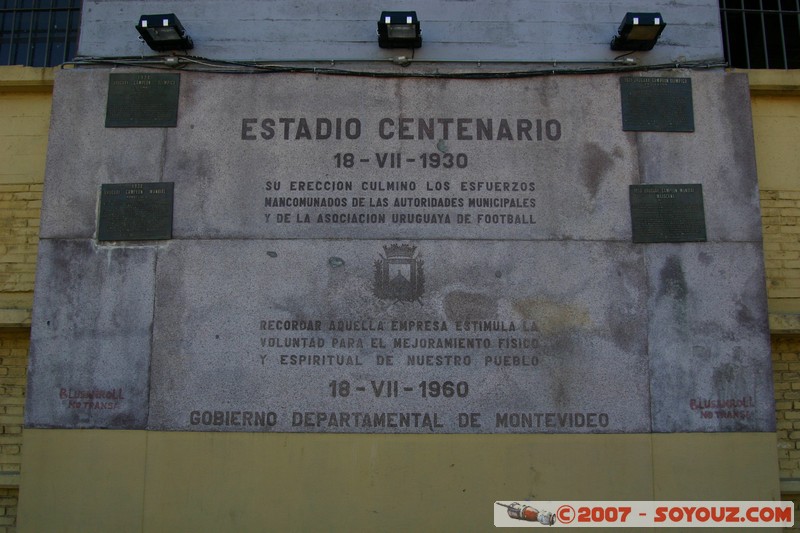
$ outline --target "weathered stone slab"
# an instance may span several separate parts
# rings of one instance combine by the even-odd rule
[[[709,239],[753,240],[761,238],[750,117],[741,104],[747,93],[746,77],[693,73],[693,89],[699,124],[694,134],[623,133],[617,77],[597,76],[480,82],[401,79],[391,81],[393,91],[386,91],[386,80],[276,76],[268,78],[197,74],[183,76],[179,120],[177,128],[109,129],[102,124],[109,73],[100,70],[60,73],[54,113],[54,134],[50,142],[47,186],[44,193],[43,237],[91,237],[95,232],[94,215],[100,183],[175,181],[175,237],[180,238],[446,238],[627,240],[630,234],[626,186],[638,183],[701,183],[705,189]],[[566,95],[576,93],[593,95],[578,102]],[[737,128],[727,126],[731,115]]]
[[[105,112],[108,89],[109,72],[105,70],[63,70],[57,72],[53,100],[50,136],[48,142],[47,163],[42,206],[40,238],[91,238],[96,232],[96,214],[101,183],[152,182],[161,180],[164,128],[105,128]]]
[[[670,134],[642,132],[637,134],[637,144],[643,183],[653,184],[670,183],[700,183],[703,189],[708,241],[761,241],[760,210],[749,100],[749,89],[746,76],[739,74],[714,77],[710,83],[692,83],[696,128],[695,132]],[[693,75],[694,80],[705,78]]]
[[[149,428],[215,431],[476,432],[649,432],[646,338],[646,285],[641,251],[616,243],[484,242],[414,241],[414,260],[423,261],[423,290],[409,302],[375,295],[375,262],[389,255],[396,241],[179,241],[159,255]],[[431,425],[413,422],[413,413],[430,414]],[[402,426],[403,417],[411,412],[411,427]]]
[[[622,433],[661,431],[773,431],[772,394],[755,167],[745,77],[717,72],[664,72],[647,75],[691,77],[696,132],[622,132],[619,76],[607,75],[501,80],[382,79],[280,75],[246,77],[182,72],[178,122],[175,128],[106,129],[103,122],[109,72],[99,69],[59,74],[44,197],[42,243],[33,327],[28,424],[39,427],[145,427],[162,430],[219,431]],[[155,244],[97,245],[95,231],[100,184],[174,182],[173,239]],[[630,187],[655,184],[701,186],[707,243],[632,243]],[[106,413],[69,401],[116,394],[125,398]]]
[[[767,323],[764,271],[760,260],[761,250],[758,243],[728,243],[696,246],[660,245],[646,248],[650,292],[648,341],[651,366],[651,385],[653,430],[660,432],[689,431],[773,431],[775,423],[771,366],[764,361],[770,345]]]
[[[32,331],[25,421],[29,427],[111,428],[144,428],[147,420],[150,351],[155,263],[155,250],[147,248],[98,247],[90,241],[44,240],[40,242]]]
[[[621,130],[618,80],[614,77],[550,78],[546,79],[444,82],[440,80],[271,76],[266,84],[263,78],[198,75],[182,78],[181,124],[169,132],[164,175],[176,183],[175,234],[177,238],[231,237],[266,238],[559,239],[622,240],[630,238],[630,222],[627,209],[627,186],[640,179],[634,136]],[[592,94],[577,102],[568,94]],[[307,202],[327,202],[328,206],[306,207]]]

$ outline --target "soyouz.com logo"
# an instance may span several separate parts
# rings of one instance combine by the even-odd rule
[[[740,527],[792,527],[794,523],[794,507],[792,502],[750,501],[535,501],[495,501],[494,506],[494,526],[499,527],[668,527],[676,528],[707,527],[729,528]]]

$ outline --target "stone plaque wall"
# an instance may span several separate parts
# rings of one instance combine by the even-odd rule
[[[297,75],[239,76],[182,72],[176,128],[105,128],[109,72],[98,69],[61,71],[56,86],[44,201],[26,422],[33,427],[103,427],[193,431],[443,433],[628,433],[710,431],[772,431],[774,422],[760,222],[746,78],[721,72],[666,72],[646,75],[690,79],[695,132],[623,132],[619,75],[605,75],[506,80],[375,79]],[[172,239],[157,242],[96,240],[98,195],[103,184],[174,182]],[[629,187],[648,184],[701,185],[706,235],[704,243],[633,243]]]

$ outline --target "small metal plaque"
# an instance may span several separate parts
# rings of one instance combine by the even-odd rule
[[[700,184],[660,184],[656,185],[630,185],[630,198],[633,242],[641,243],[686,242],[702,242],[707,241],[702,188]]]
[[[172,238],[173,205],[174,182],[157,183],[101,184],[100,210],[98,220],[98,241],[147,240],[164,240]]]
[[[695,130],[694,121],[691,78],[655,77],[623,77],[620,81],[623,131],[693,132]]]
[[[180,74],[142,73],[113,74],[109,75],[108,97],[105,127],[109,128],[146,127],[176,127],[177,123],[180,78]]]

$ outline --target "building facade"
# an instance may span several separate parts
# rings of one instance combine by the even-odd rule
[[[1,67],[0,72],[4,151],[9,162],[2,171],[3,226],[9,228],[2,246],[2,370],[4,415],[2,453],[4,525],[16,528],[16,500],[21,491],[19,528],[23,531],[283,530],[318,529],[322,515],[328,528],[475,530],[491,528],[491,502],[504,499],[535,500],[757,500],[788,499],[800,491],[800,400],[797,279],[800,253],[795,221],[800,210],[799,163],[794,146],[800,132],[800,78],[792,71],[748,71],[763,231],[777,433],[765,431],[630,431],[602,434],[440,434],[436,435],[200,432],[53,427],[35,422],[22,431],[22,410],[33,301],[33,283],[54,73],[50,68]],[[158,8],[178,14],[196,43],[192,55],[223,61],[278,61],[283,66],[321,69],[327,66],[395,73],[444,71],[457,74],[490,66],[492,72],[532,69],[550,61],[556,77],[574,76],[573,68],[593,68],[591,61],[612,61],[621,53],[608,50],[608,42],[624,12],[643,8],[625,3],[588,7],[578,2],[507,3],[504,15],[476,3],[442,1],[413,6],[423,19],[423,47],[415,52],[410,66],[393,65],[401,51],[378,49],[373,32],[379,5],[355,6],[350,2],[310,4],[303,9],[281,1],[267,7],[247,1],[225,14],[212,2],[170,2]],[[160,57],[135,38],[134,22],[153,6],[143,2],[84,2],[80,55],[94,58],[76,66],[106,73],[153,66],[134,58]],[[652,1],[646,11],[661,11],[669,25],[653,52],[634,54],[647,66],[675,63],[716,65],[722,56],[719,7],[715,1],[679,8]],[[695,75],[679,67],[671,75]],[[455,518],[441,509],[462,509]],[[579,28],[588,31],[584,38],[574,38]]]

